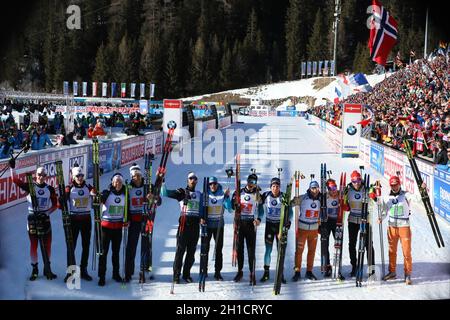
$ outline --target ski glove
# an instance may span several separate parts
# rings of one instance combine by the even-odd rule
[[[9,162],[9,166],[13,169],[15,168],[16,160],[13,158],[12,158],[7,162]]]

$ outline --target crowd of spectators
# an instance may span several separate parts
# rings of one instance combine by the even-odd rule
[[[57,105],[50,103],[43,102],[39,103],[21,103],[7,100],[3,102],[0,112],[0,159],[9,158],[14,151],[20,150],[26,146],[30,146],[32,150],[38,150],[59,145],[64,145],[77,144],[77,140],[89,139],[95,136],[107,136],[107,127],[121,127],[123,132],[129,135],[142,135],[141,130],[149,129],[153,129],[153,122],[154,118],[151,114],[143,115],[138,112],[130,113],[127,118],[121,113],[114,111],[108,116],[100,114],[96,115],[90,112],[86,114],[78,114],[74,119],[74,129],[70,132],[66,132],[65,123],[65,117],[61,112],[57,112]],[[13,111],[21,114],[19,125],[17,119],[13,116]],[[34,116],[37,110],[39,115],[38,118]]]
[[[420,59],[404,67],[373,87],[371,92],[364,93],[360,92],[350,96],[338,105],[329,104],[311,109],[311,113],[339,127],[342,127],[342,103],[352,103],[363,104],[368,106],[363,115],[363,125],[371,126],[371,139],[396,149],[403,150],[403,137],[406,136],[412,144],[414,153],[428,160],[433,161],[439,165],[449,165],[450,151],[450,73],[449,64],[450,56],[448,50],[440,49],[427,59]]]

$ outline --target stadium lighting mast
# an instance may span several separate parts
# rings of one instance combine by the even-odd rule
[[[337,62],[336,58],[337,52],[337,43],[338,29],[338,25],[340,20],[341,8],[341,0],[335,0],[335,9],[334,16],[335,20],[333,24],[334,38],[333,58],[334,62],[334,68],[335,68],[334,73],[336,76],[337,72]]]

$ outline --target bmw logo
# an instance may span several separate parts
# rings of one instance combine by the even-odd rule
[[[212,198],[211,201],[212,204],[216,204],[217,203],[217,199],[216,198]]]
[[[116,197],[114,201],[114,202],[118,204],[119,203],[121,202],[121,198],[120,197]]]
[[[141,190],[137,190],[136,193],[137,196],[141,196],[142,195],[142,191]]]
[[[338,205],[338,201],[332,201],[332,206],[337,206]]]
[[[40,195],[44,195],[44,191],[42,190],[38,190],[38,194]]]
[[[79,190],[78,193],[79,196],[83,196],[84,195],[84,191],[83,190]]]
[[[317,206],[317,204],[316,203],[312,203],[311,206],[311,208],[316,208]]]
[[[249,201],[250,200],[250,196],[248,195],[247,194],[244,198],[245,201]]]
[[[355,199],[359,200],[360,198],[361,200],[361,195],[359,194],[355,194]]]
[[[192,199],[196,199],[196,195],[194,192],[191,196]]]
[[[272,206],[276,206],[278,203],[278,201],[276,200],[272,200],[271,204]]]
[[[398,199],[393,199],[392,202],[394,205],[398,203]]]
[[[357,129],[356,127],[352,125],[353,126],[349,126],[347,129],[347,131],[348,135],[352,136],[356,134],[357,133]]]

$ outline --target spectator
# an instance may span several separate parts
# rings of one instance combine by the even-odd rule
[[[101,119],[98,119],[94,129],[93,132],[93,136],[105,136],[106,134],[106,133],[103,128],[103,126],[101,122]]]
[[[44,149],[46,145],[53,147],[53,145],[50,139],[45,131],[39,127],[38,127],[32,136],[31,141],[31,149],[34,150],[39,150]]]
[[[437,144],[437,149],[436,153],[435,162],[437,165],[447,165],[449,160],[448,156],[447,155],[447,150],[448,149],[444,148],[444,144],[443,141],[438,141]]]
[[[89,139],[90,138],[92,139],[94,136],[94,126],[93,124],[89,124],[89,128],[87,134]]]
[[[0,159],[10,158],[13,153],[14,138],[5,133],[0,136]]]
[[[77,141],[78,140],[83,140],[86,135],[86,131],[82,124],[81,123],[77,123],[75,127],[75,132]]]

